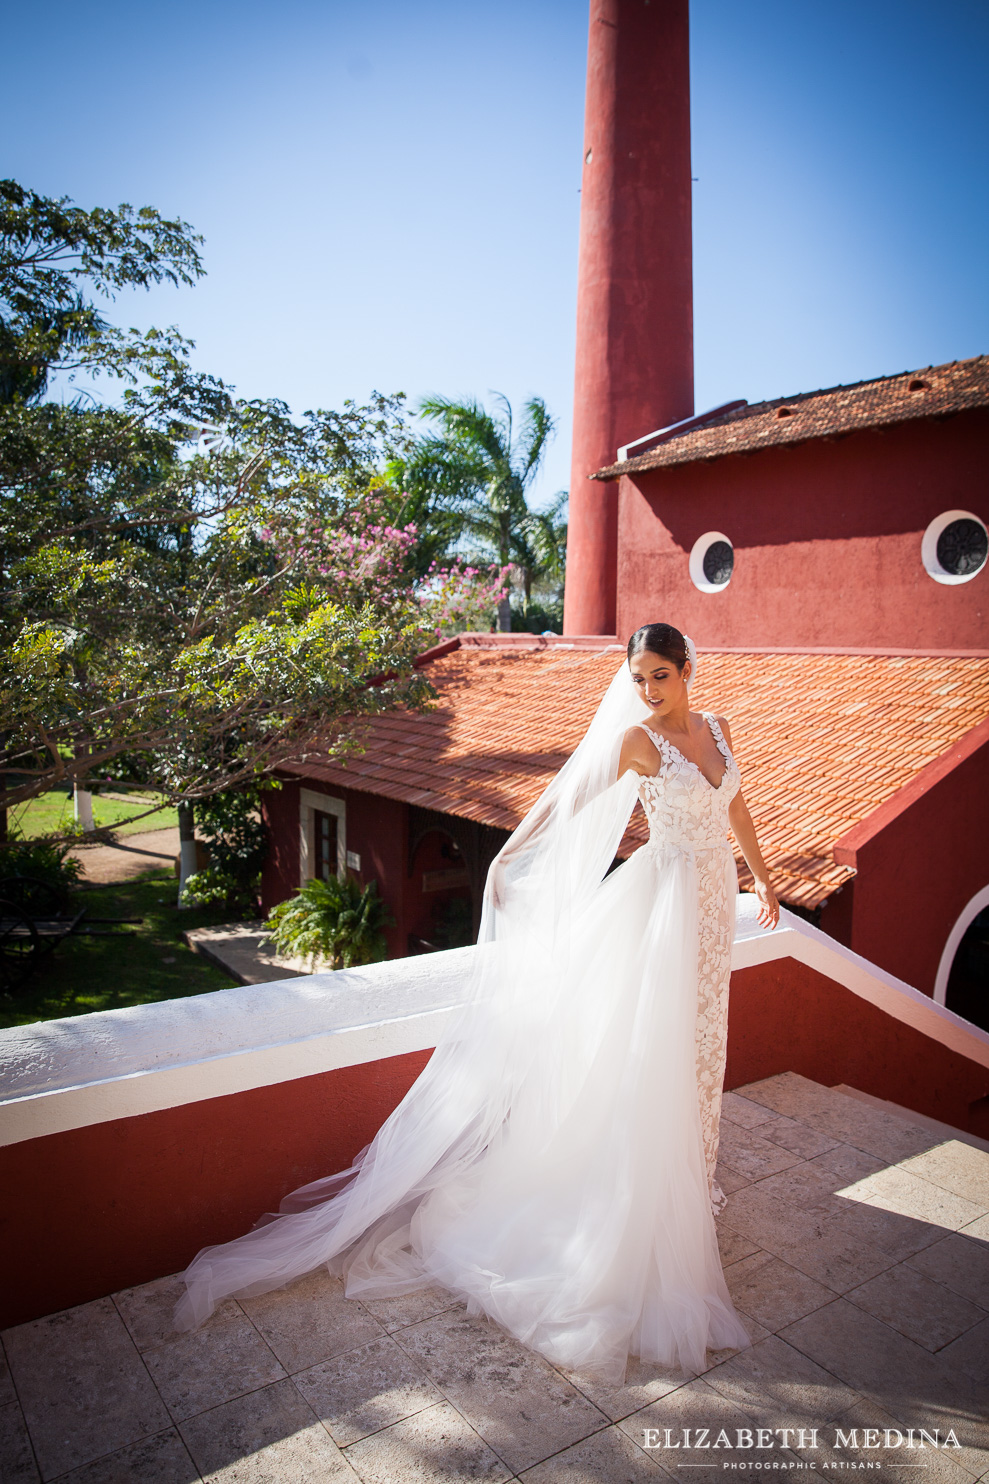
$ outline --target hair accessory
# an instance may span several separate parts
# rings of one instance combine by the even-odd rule
[[[688,635],[684,634],[683,636],[687,652],[687,657],[690,663],[691,669],[690,675],[685,683],[688,692],[696,675],[697,665],[697,651],[693,641]]]

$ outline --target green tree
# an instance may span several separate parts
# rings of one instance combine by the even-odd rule
[[[525,403],[521,428],[515,429],[510,401],[497,393],[497,411],[489,412],[478,401],[433,397],[422,399],[418,411],[438,429],[414,440],[404,456],[394,461],[389,472],[393,482],[410,493],[408,498],[418,501],[430,524],[451,546],[465,548],[478,559],[516,567],[520,575],[523,607],[528,607],[535,579],[564,580],[567,492],[560,492],[546,509],[536,510],[528,504],[528,492],[541,464],[555,426],[542,398],[534,397]],[[499,628],[511,629],[511,602],[506,596],[499,608]]]
[[[362,510],[383,461],[403,451],[401,402],[376,395],[367,406],[293,417],[282,402],[240,400],[219,379],[191,371],[187,344],[175,331],[121,332],[106,322],[95,302],[125,287],[194,280],[201,270],[192,230],[149,209],[86,212],[6,183],[0,185],[0,547],[4,580],[0,619],[0,726],[8,805],[34,797],[56,782],[80,781],[126,755],[187,814],[190,803],[269,774],[286,755],[358,746],[352,720],[395,704],[422,705],[430,692],[412,664],[425,639],[421,611],[408,593],[385,609],[360,566],[330,576],[271,539],[273,532]],[[44,398],[51,376],[81,372],[92,378],[108,374],[126,383],[115,403],[100,401],[95,383],[69,401]]]
[[[93,297],[111,301],[120,289],[147,287],[164,282],[191,285],[204,273],[198,250],[202,240],[185,221],[165,219],[152,207],[83,210],[68,199],[44,197],[11,180],[0,180],[0,404],[33,403],[42,397],[54,372],[102,371],[132,380],[142,372],[158,372],[188,349],[176,332],[121,330],[107,323]]]

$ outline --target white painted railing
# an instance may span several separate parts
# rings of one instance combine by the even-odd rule
[[[228,989],[171,1001],[39,1023],[0,1032],[0,1145],[146,1113],[433,1047],[440,1028],[461,998],[473,949],[467,948],[339,971]],[[740,894],[732,968],[741,969],[788,957],[809,966],[899,1020],[980,1065],[989,1067],[989,1036],[785,910],[773,933],[758,926],[754,896]]]

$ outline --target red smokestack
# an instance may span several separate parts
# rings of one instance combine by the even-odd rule
[[[612,634],[616,623],[617,484],[589,483],[588,475],[614,460],[618,446],[693,414],[693,379],[688,0],[591,0],[579,257],[576,364],[565,633]]]

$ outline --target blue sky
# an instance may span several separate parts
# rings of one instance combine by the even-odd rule
[[[278,395],[298,410],[380,391],[545,397],[560,426],[539,486],[545,496],[568,484],[580,168],[587,19],[585,0],[403,0],[282,0],[278,7],[249,0],[103,0],[16,7],[6,0],[2,173],[85,206],[131,201],[183,216],[205,235],[206,278],[194,289],[122,297],[113,314],[127,324],[175,323],[197,342],[196,360],[250,396]],[[697,408],[738,396],[754,400],[989,352],[989,6],[982,0],[693,0],[691,15]]]

